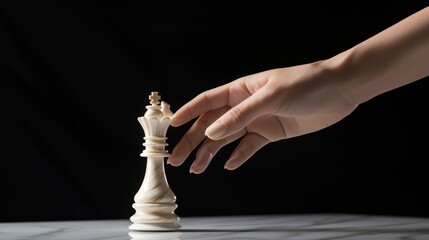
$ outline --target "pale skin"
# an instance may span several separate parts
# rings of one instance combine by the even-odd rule
[[[355,46],[328,59],[301,65],[269,70],[240,78],[228,83],[201,93],[177,110],[169,123],[174,127],[178,127],[196,118],[196,120],[175,147],[167,163],[178,167],[190,156],[191,152],[198,148],[195,159],[191,165],[190,172],[198,174],[204,172],[215,154],[225,145],[240,139],[239,143],[225,164],[225,169],[234,170],[250,159],[255,152],[271,142],[292,138],[318,131],[339,122],[350,114],[361,104],[376,96],[429,76],[429,7],[427,7]]]

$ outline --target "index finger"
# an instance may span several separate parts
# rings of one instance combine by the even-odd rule
[[[170,125],[177,127],[197,117],[206,112],[219,108],[223,106],[228,105],[229,93],[229,83],[221,86],[211,89],[201,93],[180,108],[173,116],[170,121]]]

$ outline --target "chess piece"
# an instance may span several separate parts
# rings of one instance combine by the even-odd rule
[[[165,148],[168,144],[166,142],[166,134],[170,120],[173,114],[170,109],[170,105],[163,101],[159,104],[160,97],[157,92],[152,92],[149,97],[150,101],[150,105],[146,106],[147,110],[143,117],[138,117],[139,122],[143,128],[145,136],[143,146],[146,147],[140,155],[142,157],[147,157],[147,161],[145,174],[142,185],[134,198],[135,203],[132,205],[136,212],[130,219],[133,223],[129,227],[130,230],[139,231],[175,231],[180,229],[179,218],[174,212],[177,207],[176,201],[176,197],[169,186],[166,178],[164,166],[164,157],[171,156]]]

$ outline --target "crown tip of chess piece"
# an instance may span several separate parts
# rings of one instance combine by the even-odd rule
[[[161,101],[161,112],[163,113],[163,117],[166,118],[166,117],[171,118],[173,116],[173,112],[170,110],[170,106],[167,102],[163,101]]]

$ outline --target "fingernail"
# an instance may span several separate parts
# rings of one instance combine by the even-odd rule
[[[194,161],[190,168],[189,172],[195,174],[196,174],[195,167],[194,168],[195,163],[195,159]]]
[[[206,136],[213,139],[217,139],[223,136],[226,131],[226,127],[224,123],[220,121],[218,121],[214,123],[207,128],[205,134]]]
[[[225,166],[224,169],[227,170],[231,171],[236,169],[236,167]]]
[[[231,159],[227,161],[224,166],[224,169],[229,170],[235,170],[238,166],[237,167],[235,163],[234,165],[231,161]]]
[[[176,119],[174,113],[173,116],[170,117],[170,122],[168,123],[172,126],[175,126]]]
[[[177,165],[179,164],[173,164],[170,160],[171,157],[169,157],[166,162],[166,164],[173,166],[175,166],[175,167],[180,165],[181,164]]]

